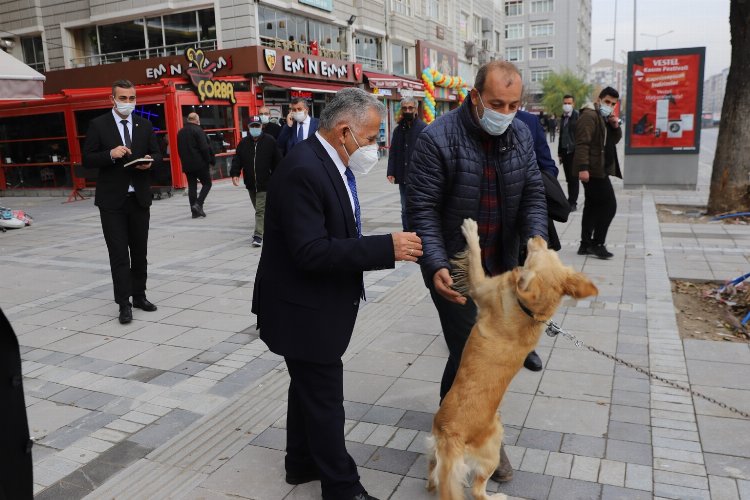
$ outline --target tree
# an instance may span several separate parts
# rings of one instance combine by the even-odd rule
[[[576,106],[580,108],[590,97],[592,89],[592,85],[586,83],[580,78],[568,70],[561,73],[553,73],[544,80],[542,84],[543,97],[541,102],[548,113],[554,113],[558,115],[561,113],[563,97],[568,94],[572,95],[575,98]]]
[[[728,76],[712,173],[707,211],[711,214],[744,211],[750,210],[750,128],[747,121],[750,116],[750,67],[747,63],[747,55],[750,51],[750,3],[746,0],[730,0],[730,29],[732,50],[730,67]]]

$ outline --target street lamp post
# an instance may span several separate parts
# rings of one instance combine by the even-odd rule
[[[604,40],[606,41],[610,41],[613,43],[612,52],[612,84],[616,83],[615,62],[615,48],[616,38],[612,37],[614,38],[608,38]]]
[[[656,35],[653,34],[641,33],[641,36],[645,36],[652,37],[655,39],[655,49],[658,49],[658,44],[659,38],[672,33],[675,31],[673,30],[669,30],[669,31]]]

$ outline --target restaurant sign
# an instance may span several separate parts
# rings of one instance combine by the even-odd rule
[[[178,76],[186,72],[198,94],[200,101],[203,102],[207,99],[225,100],[234,104],[236,100],[234,92],[234,84],[231,82],[214,80],[214,73],[220,69],[227,67],[231,69],[231,56],[226,59],[220,56],[216,62],[211,62],[201,49],[189,48],[184,55],[189,62],[187,70],[183,68],[182,64],[170,64],[168,68],[161,64],[156,67],[150,67],[145,70],[148,79],[158,79],[164,76]]]

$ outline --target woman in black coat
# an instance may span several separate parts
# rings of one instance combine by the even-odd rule
[[[0,499],[18,500],[33,499],[33,493],[31,445],[28,427],[22,381],[21,361],[18,341],[9,323],[0,309],[0,390]]]

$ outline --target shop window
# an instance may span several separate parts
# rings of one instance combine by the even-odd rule
[[[34,36],[32,37],[21,37],[21,44],[25,63],[36,70],[41,72],[45,71],[45,66],[42,36]]]
[[[0,163],[5,184],[1,189],[15,189],[72,186],[70,155],[68,145],[64,117],[64,113],[53,113],[4,118],[0,119]]]
[[[236,149],[235,136],[235,127],[233,115],[233,110],[231,106],[198,105],[182,105],[183,121],[189,113],[194,112],[199,115],[201,126],[208,136],[211,149],[215,156],[215,164],[211,171],[212,179],[228,178],[231,167],[231,162]]]

